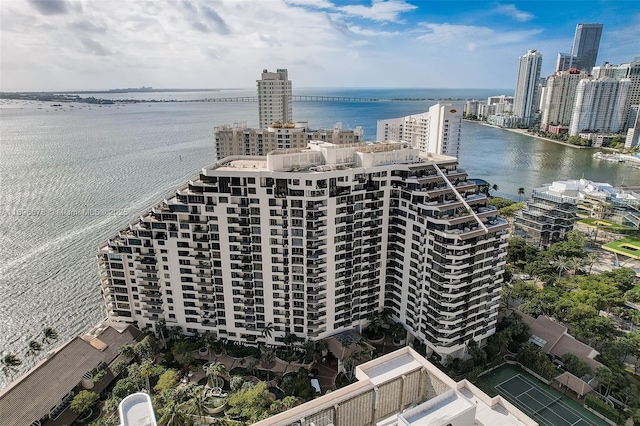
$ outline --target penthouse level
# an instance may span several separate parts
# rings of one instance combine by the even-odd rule
[[[503,271],[508,223],[500,217],[453,157],[421,153],[400,143],[338,145],[316,142],[306,148],[272,152],[265,157],[229,157],[203,169],[199,175],[99,248],[99,261],[104,299],[109,319],[153,326],[161,319],[190,333],[209,331],[219,337],[238,342],[282,344],[288,333],[303,339],[319,340],[348,329],[362,330],[374,315],[387,307],[406,328],[411,339],[417,339],[442,356],[462,357],[471,338],[482,344],[495,330]],[[273,325],[272,333],[262,332]]]

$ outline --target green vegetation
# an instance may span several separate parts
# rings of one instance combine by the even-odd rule
[[[72,401],[70,406],[73,411],[81,416],[89,412],[100,396],[95,392],[86,390],[82,390],[74,397]]]
[[[487,205],[495,206],[498,210],[501,216],[506,217],[512,217],[517,211],[521,210],[524,206],[524,202],[515,202],[511,200],[505,198],[499,197],[492,197],[487,203]],[[524,188],[521,188],[523,194],[524,192]]]
[[[627,237],[626,238],[603,245],[604,249],[621,254],[636,259],[640,259],[640,238]]]
[[[592,395],[588,394],[585,399],[585,406],[589,407],[613,421],[618,422],[620,416],[618,411],[603,400],[596,397]]]
[[[534,317],[545,315],[567,326],[573,336],[601,352],[597,359],[604,365],[596,371],[591,371],[588,365],[571,353],[565,354],[562,360],[567,370],[580,377],[587,375],[595,376],[599,384],[598,392],[605,398],[611,396],[625,404],[618,409],[639,410],[640,402],[636,374],[640,368],[640,328],[630,332],[619,331],[609,313],[640,326],[640,314],[624,305],[625,301],[637,300],[640,296],[640,290],[635,272],[627,267],[592,275],[592,266],[599,261],[595,253],[583,252],[584,237],[576,231],[568,234],[568,241],[556,243],[543,250],[518,238],[512,238],[509,243],[507,259],[511,264],[515,273],[525,273],[534,278],[528,282],[516,281],[503,287],[503,300],[508,303],[517,302],[520,310]],[[550,378],[554,373],[543,357],[535,354],[539,350],[525,343],[519,348],[517,359],[522,363],[546,378]],[[601,408],[593,408],[617,421],[619,410],[597,399],[591,403]],[[604,413],[602,406],[608,406],[609,414]],[[632,244],[634,240],[625,239],[627,244]]]
[[[632,229],[624,225],[613,223],[602,219],[590,218],[579,219],[578,223],[579,223],[595,227],[607,231],[620,231],[629,230]]]

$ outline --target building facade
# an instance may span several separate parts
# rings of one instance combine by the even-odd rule
[[[178,191],[99,248],[102,289],[109,319],[153,327],[160,318],[188,333],[205,332],[236,342],[282,344],[288,334],[315,341],[346,330],[360,330],[386,306],[413,337],[441,356],[462,357],[471,338],[481,344],[495,332],[503,271],[508,223],[501,219],[451,156],[423,155],[406,144],[394,143],[342,147],[318,141],[307,148],[269,153],[266,157],[229,157],[207,168]],[[273,333],[263,332],[273,324]]]
[[[519,63],[514,102],[513,114],[521,118],[523,126],[529,126],[533,121],[538,108],[537,100],[539,101],[538,89],[542,62],[542,55],[535,50],[530,50],[519,59]]]
[[[267,69],[263,70],[261,80],[257,80],[259,115],[259,128],[266,128],[275,122],[288,123],[293,121],[292,106],[292,86],[291,82],[288,78],[288,73],[286,69],[279,69],[275,72],[269,72]]]
[[[578,184],[574,181],[559,181],[533,190],[531,199],[526,203],[524,208],[516,214],[514,222],[516,233],[524,234],[542,247],[565,239],[568,233],[572,230],[577,217],[576,211],[579,198],[579,191]]]
[[[463,106],[445,102],[439,102],[431,107],[424,113],[386,120],[377,120],[377,141],[398,141],[410,143],[412,147],[417,148],[422,152],[448,155],[458,157],[459,151]]]
[[[602,24],[577,24],[571,54],[569,68],[576,68],[580,70],[586,70],[589,74],[596,63],[603,26]]]
[[[361,126],[354,129],[342,130],[342,123],[336,123],[332,130],[311,130],[306,122],[290,123],[275,123],[263,129],[248,128],[244,122],[231,125],[223,125],[215,127],[214,134],[216,149],[216,158],[221,159],[229,156],[240,155],[262,156],[274,150],[306,147],[309,141],[314,140],[328,142],[340,145],[358,143],[363,142],[363,130]]]
[[[547,81],[546,93],[544,106],[542,110],[541,129],[547,130],[550,125],[561,126],[569,126],[571,121],[577,85],[580,80],[587,77],[587,73],[572,68],[571,70],[559,72],[549,77]]]
[[[616,79],[604,77],[596,80],[583,79],[578,82],[569,132],[571,136],[586,132],[615,133],[622,131],[628,118],[627,103],[631,83],[629,79]]]

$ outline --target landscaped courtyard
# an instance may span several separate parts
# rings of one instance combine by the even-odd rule
[[[626,237],[626,238],[605,244],[603,246],[604,249],[615,253],[630,257],[634,259],[640,259],[640,238],[636,237]]]

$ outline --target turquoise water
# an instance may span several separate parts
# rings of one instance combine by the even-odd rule
[[[13,352],[24,358],[26,368],[37,360],[25,357],[27,341],[38,338],[44,326],[54,327],[64,341],[83,332],[104,317],[95,256],[98,246],[206,166],[214,162],[213,132],[216,125],[245,121],[250,126],[257,126],[257,103],[168,102],[119,104],[102,106],[77,103],[54,107],[49,103],[3,100],[0,106],[0,351]],[[499,185],[501,194],[517,197],[517,188],[524,187],[527,192],[544,182],[582,176],[615,184],[640,185],[640,171],[623,164],[595,161],[590,150],[579,150],[472,123],[464,123],[460,162],[470,175]],[[308,120],[312,128],[330,128],[338,120],[346,127],[363,126],[366,140],[374,139],[377,120],[426,111],[433,102],[295,102],[294,120]],[[293,93],[377,98],[471,98],[506,92],[501,90],[359,89],[303,89]],[[214,92],[140,94],[118,94],[121,98],[190,100],[210,97],[253,96],[255,89]]]

